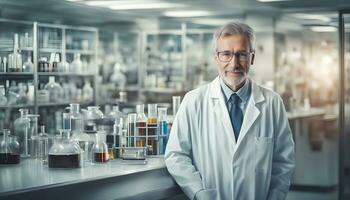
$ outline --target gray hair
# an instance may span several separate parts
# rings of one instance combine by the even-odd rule
[[[229,23],[228,23],[223,26],[216,31],[213,37],[214,51],[217,51],[218,45],[217,46],[217,41],[221,38],[226,36],[237,35],[242,35],[246,37],[246,38],[249,42],[249,47],[251,51],[255,50],[255,34],[253,29],[248,25],[244,23],[240,22],[231,22]]]

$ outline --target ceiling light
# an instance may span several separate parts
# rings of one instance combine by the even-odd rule
[[[194,19],[190,21],[195,24],[196,24],[212,26],[221,26],[229,22],[231,22],[235,20],[239,20],[237,19],[229,19],[225,18],[227,19],[219,18],[209,18],[205,19],[206,18],[202,19]]]
[[[328,26],[312,26],[311,29],[312,31],[317,32],[333,32],[337,31],[337,28],[336,27]]]
[[[291,0],[257,0],[260,2],[278,2],[289,1]]]
[[[183,7],[183,5],[179,4],[170,3],[166,2],[160,2],[142,3],[132,3],[132,1],[131,0],[130,4],[124,4],[108,6],[110,9],[117,10],[123,10],[144,9],[159,9],[172,8],[176,8]]]
[[[308,14],[297,13],[293,14],[289,14],[293,17],[295,17],[299,19],[310,20],[318,20],[326,22],[330,22],[331,20],[331,18],[324,15],[314,14]]]
[[[163,13],[165,16],[170,17],[193,17],[208,16],[213,15],[213,13],[209,11],[201,10],[186,10],[184,11],[167,11]]]

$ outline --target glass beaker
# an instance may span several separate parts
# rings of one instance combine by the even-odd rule
[[[113,106],[112,110],[107,115],[104,121],[104,130],[106,131],[107,135],[113,133],[113,127],[115,123],[115,121],[118,121],[118,123],[123,116],[123,113],[119,111],[119,106]]]
[[[177,112],[180,106],[181,102],[181,97],[179,96],[174,96],[172,97],[173,107],[173,115],[175,119],[175,117]]]
[[[21,113],[20,117],[15,120],[14,125],[14,133],[18,138],[19,144],[20,142],[20,153],[21,157],[28,157],[30,156],[29,147],[29,143],[31,135],[30,134],[30,120],[28,117],[28,109],[19,109],[20,114]]]
[[[126,139],[128,140],[126,141],[129,147],[133,147],[136,146],[135,143],[136,124],[137,114],[135,113],[130,113],[132,114],[128,114],[128,129]]]
[[[164,154],[167,142],[168,129],[167,116],[167,108],[158,108],[158,134],[160,139],[159,140],[159,154]]]
[[[146,139],[146,132],[147,118],[144,112],[144,104],[141,104],[136,106],[137,115],[136,122],[136,146],[139,147],[145,147],[146,143],[145,141]]]
[[[106,139],[106,137],[105,132],[101,131],[100,131],[96,134],[95,135],[95,142],[92,148],[92,156],[93,162],[98,163],[103,163],[108,162],[109,158],[108,149],[108,147],[105,141]]]
[[[102,125],[102,121],[104,117],[103,112],[99,110],[99,106],[89,106],[87,111],[86,112],[85,118],[86,122],[86,126],[85,129],[88,130],[100,130]]]
[[[81,166],[81,150],[78,144],[70,139],[70,130],[65,130],[61,129],[60,133],[62,137],[56,137],[55,140],[54,145],[50,148],[48,158],[48,162],[49,168],[80,168]]]
[[[10,136],[10,130],[6,129],[3,129],[2,134],[0,140],[0,164],[18,164],[20,161],[20,146],[17,140],[17,137],[15,136]]]

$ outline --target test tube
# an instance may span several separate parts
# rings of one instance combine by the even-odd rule
[[[126,141],[129,147],[133,147],[135,146],[134,142],[136,129],[136,122],[137,114],[135,113],[130,113],[132,114],[128,114],[128,127],[127,138],[126,136],[127,141]]]
[[[158,134],[160,139],[159,140],[159,154],[164,154],[167,142],[168,129],[167,124],[168,126],[167,119],[167,108],[158,108]]]
[[[157,139],[156,135],[157,127],[157,104],[148,104],[148,122],[147,126],[148,126],[147,130],[148,135],[147,136],[147,146],[148,152],[147,150],[148,155],[156,155],[157,153]]]

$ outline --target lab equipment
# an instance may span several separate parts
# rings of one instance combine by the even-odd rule
[[[28,138],[28,147],[30,156],[33,157],[35,156],[35,150],[33,142],[32,137],[34,137],[38,135],[38,121],[39,115],[28,114],[27,117],[29,120]]]
[[[49,149],[53,142],[53,138],[47,134],[45,132],[45,126],[41,126],[40,128],[41,130],[40,134],[36,135],[31,138],[33,146],[33,155],[31,155],[32,157],[40,160],[44,162],[45,165],[47,162],[47,158]],[[50,143],[49,145],[49,141],[50,139]]]
[[[136,146],[139,147],[145,147],[146,143],[146,142],[147,118],[144,112],[144,104],[141,104],[136,106],[137,117],[136,120]]]
[[[29,157],[29,140],[31,135],[30,134],[30,120],[28,117],[28,109],[19,109],[20,115],[20,117],[15,120],[14,125],[14,133],[18,138],[18,139],[20,146],[20,153],[21,157]]]
[[[105,132],[101,131],[100,131],[96,134],[95,135],[95,142],[92,148],[93,162],[98,163],[103,163],[108,162],[109,158],[108,149],[107,145],[105,141],[106,140],[106,136]]]
[[[63,95],[63,89],[60,84],[59,84],[55,82],[55,78],[54,76],[50,76],[49,78],[49,82],[45,85],[44,89],[48,91],[49,93],[51,103],[52,102],[58,102],[62,101]]]
[[[34,66],[33,61],[32,63],[32,58],[33,57],[29,56],[28,55],[27,60],[23,65],[22,70],[24,72],[33,72]]]
[[[157,104],[148,104],[148,114],[147,133],[147,138],[148,142],[147,143],[148,149],[147,154],[150,155],[156,155],[158,151],[157,150],[157,142],[158,142],[156,134],[157,132]]]
[[[136,146],[135,143],[136,124],[137,114],[135,113],[130,113],[132,114],[128,114],[128,124],[127,137],[127,141],[128,147],[132,147]]]
[[[84,120],[83,116],[80,112],[80,105],[76,103],[72,103],[71,105],[70,103],[70,116],[69,114],[70,122],[70,128],[73,135],[75,134],[82,133],[83,133],[84,129]]]
[[[93,89],[90,82],[88,81],[86,81],[83,87],[82,92],[82,100],[85,102],[91,102],[93,99]]]
[[[168,131],[167,114],[167,108],[163,107],[162,108],[158,108],[158,126],[159,144],[159,154],[164,154],[168,138]]]
[[[124,162],[128,164],[145,164],[147,163],[146,156],[146,147],[121,147],[121,157],[123,161]]]
[[[74,59],[72,63],[70,65],[70,72],[78,73],[82,73],[83,71],[83,64],[80,58],[80,54],[79,53],[75,53],[74,55]]]
[[[7,105],[7,97],[5,95],[5,89],[3,85],[0,85],[0,106],[4,106]]]
[[[20,163],[20,154],[19,150],[20,146],[17,140],[17,137],[15,136],[11,136],[10,134],[10,130],[7,129],[3,129],[0,141],[0,164],[16,164]]]
[[[38,62],[38,72],[49,72],[49,62],[48,62],[46,57],[41,57]]]
[[[8,71],[11,72],[21,72],[22,70],[22,55],[21,55],[19,47],[18,34],[14,34],[14,46],[13,53],[9,54],[9,62]]]
[[[70,130],[65,130],[61,129],[60,132],[61,136],[56,136],[55,140],[54,145],[50,148],[48,158],[48,164],[49,168],[80,168],[81,166],[81,150],[78,144],[70,139]]]
[[[85,129],[88,130],[100,130],[103,128],[101,128],[104,116],[104,114],[99,110],[99,106],[89,106],[88,109],[85,113]]]

